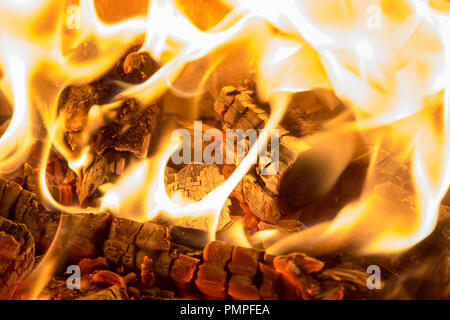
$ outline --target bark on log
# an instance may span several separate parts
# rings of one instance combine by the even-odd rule
[[[33,267],[34,263],[35,246],[33,238],[31,234],[23,224],[17,224],[0,216],[0,300],[9,299],[12,297],[19,283],[26,277]]]
[[[338,266],[330,269],[321,261],[301,253],[297,253],[286,256],[272,257],[254,249],[238,247],[219,241],[208,243],[203,252],[203,259],[175,251],[162,251],[163,259],[156,257],[157,261],[154,265],[152,259],[145,257],[141,267],[141,275],[140,280],[144,287],[137,285],[141,290],[130,290],[134,295],[143,299],[150,299],[173,298],[173,293],[165,289],[173,290],[175,284],[178,288],[180,297],[189,297],[202,298],[195,293],[196,287],[207,299],[225,299],[229,297],[236,299],[342,299],[346,294],[353,295],[356,291],[364,294],[355,297],[364,297],[368,295],[366,285],[368,274],[350,266]],[[122,288],[128,281],[109,271],[97,271],[89,277],[94,284],[100,282],[110,284]],[[106,290],[88,296],[83,299],[116,299],[117,295]],[[172,282],[167,282],[169,275]],[[132,279],[136,280],[134,273]]]
[[[103,251],[107,260],[117,264],[120,263],[129,268],[133,268],[136,266],[135,261],[135,257],[137,249],[134,243],[135,243],[137,235],[142,228],[142,224],[134,221],[120,218],[114,218],[110,229],[108,238],[103,245]]]

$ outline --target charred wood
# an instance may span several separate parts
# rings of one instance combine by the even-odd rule
[[[165,177],[165,182],[168,193],[171,197],[175,193],[179,193],[183,198],[198,201],[202,200],[206,195],[220,186],[225,181],[225,177],[221,174],[220,170],[216,165],[196,164],[192,163],[177,171],[167,166]],[[193,217],[185,218],[179,218],[172,222],[178,226],[193,229],[208,231],[212,225],[214,219],[211,215],[198,218]],[[221,211],[217,228],[217,230],[221,230],[230,222],[229,209],[230,202],[227,202]]]
[[[282,126],[278,128],[280,132],[279,151],[279,162],[274,162],[270,159],[261,159],[256,167],[256,176],[245,178],[251,181],[252,189],[249,197],[262,199],[267,201],[253,201],[244,198],[247,193],[243,189],[243,197],[249,206],[251,211],[262,220],[274,223],[284,214],[296,210],[314,202],[328,192],[338,179],[340,172],[330,174],[327,164],[318,162],[316,153],[308,149],[301,137],[318,131],[320,127],[310,120],[310,115],[317,110],[309,110],[301,105],[295,103],[289,106],[289,110],[282,123],[286,125],[289,130]],[[253,90],[244,88],[224,87],[214,106],[215,110],[223,119],[225,128],[246,130],[251,129],[263,129],[269,117],[269,111],[267,107],[257,103]],[[352,136],[345,136],[350,154],[356,143],[356,138]],[[332,116],[323,111],[321,115],[325,120]],[[334,112],[342,112],[343,106],[339,105]],[[263,170],[272,174],[268,175],[262,174]],[[316,104],[317,109],[326,108],[320,106]],[[315,103],[314,99],[308,103]]]
[[[29,273],[33,267],[34,263],[35,246],[33,238],[31,234],[23,224],[17,224],[0,216],[0,299],[11,299],[17,287],[20,283]]]

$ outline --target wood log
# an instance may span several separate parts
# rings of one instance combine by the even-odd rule
[[[152,139],[156,133],[162,106],[158,103],[144,106],[134,99],[128,99],[123,101],[117,109],[108,113],[105,117],[98,130],[91,138],[90,145],[95,154],[93,161],[85,167],[82,174],[79,178],[77,192],[79,196],[81,206],[86,207],[99,186],[116,175],[122,174],[130,157],[141,159],[145,158],[149,151]],[[63,93],[60,102],[60,110],[65,122],[65,128],[68,144],[75,150],[80,149],[82,145],[81,141],[82,131],[86,126],[89,111],[93,105],[100,105],[108,103],[119,91],[119,87],[111,80],[118,80],[133,83],[141,83],[150,77],[159,68],[147,53],[136,53],[140,46],[139,44],[131,47],[127,52],[110,71],[99,80],[85,85],[68,87]]]
[[[216,165],[198,164],[191,163],[187,165],[178,172],[169,167],[166,171],[165,178],[165,184],[169,195],[173,196],[177,191],[183,198],[198,201],[202,199],[209,193],[221,185],[226,180]],[[213,216],[204,216],[197,218],[198,217],[177,218],[170,222],[174,225],[187,228],[208,231],[211,227],[213,220]],[[221,211],[217,227],[217,230],[222,230],[231,220],[229,214],[229,205],[231,204],[228,200]]]
[[[250,129],[258,130],[263,128],[269,117],[268,110],[257,105],[254,98],[254,91],[246,89],[239,89],[232,87],[224,87],[221,92],[214,106],[215,111],[222,117],[226,128],[247,130]],[[270,183],[266,184],[262,177],[256,174],[250,174],[243,178],[241,187],[242,197],[249,207],[252,213],[262,220],[274,223],[281,218],[279,199],[279,191],[276,185],[280,183],[282,174],[277,174],[274,178],[270,179]],[[285,158],[280,149],[280,159],[286,158],[292,165],[292,156]],[[280,165],[280,169],[283,171],[289,166]],[[284,148],[287,155],[291,155],[288,148]],[[279,144],[282,145],[282,139]],[[296,156],[298,153],[293,152]]]
[[[296,298],[307,300],[313,299],[320,294],[320,284],[307,274],[320,270],[324,264],[317,260],[309,264],[315,266],[311,268],[304,268],[303,261],[306,256],[294,254],[289,256],[280,256],[275,258],[274,263],[274,267],[280,274],[288,290],[292,290],[293,287],[296,294]]]
[[[194,278],[194,274],[200,261],[199,259],[182,254],[176,258],[170,272],[170,276],[176,284],[178,288],[186,288],[188,283]]]
[[[260,181],[259,177],[254,173],[249,173],[241,180],[242,198],[248,206],[251,212],[261,220],[271,223],[276,223],[282,216],[279,204],[279,198],[266,189]]]
[[[151,77],[159,68],[158,64],[152,59],[148,53],[144,52],[132,52],[127,55],[123,61],[122,66],[122,72],[116,77],[130,83],[140,83],[145,81]]]
[[[121,218],[111,218],[109,214],[93,215],[74,215],[72,219],[79,230],[69,242],[68,249],[69,257],[91,257],[102,248],[110,267],[120,266],[119,271],[123,273],[123,268],[133,271],[141,269],[142,282],[149,275],[148,288],[156,284],[162,288],[173,288],[173,282],[181,289],[188,289],[192,284],[208,298],[222,299],[230,297],[241,299],[273,299],[278,298],[337,299],[355,292],[362,292],[361,296],[368,296],[364,290],[368,274],[351,266],[327,266],[321,261],[301,253],[276,257],[265,255],[253,249],[235,247],[230,244],[220,241],[211,242],[203,249],[203,257],[199,256],[198,251],[183,247],[169,240],[171,237],[167,227],[158,225],[153,222],[141,223]],[[41,241],[50,243],[58,226],[57,220],[50,220]],[[19,197],[24,197],[22,203],[31,203],[33,198],[24,189]],[[16,203],[15,216],[19,219],[23,219],[21,206]],[[106,261],[100,260],[98,269],[104,267]],[[104,292],[99,296],[111,297],[111,293]],[[86,246],[86,241],[93,244]],[[288,221],[287,226],[293,226]],[[88,264],[97,265],[93,262]]]
[[[209,242],[210,236],[208,232],[202,230],[176,226],[169,227],[170,239],[174,242],[185,245],[191,248],[196,249],[203,249],[207,244]]]
[[[141,159],[146,157],[149,151],[152,138],[156,132],[161,109],[159,104],[155,104],[142,108],[133,100],[126,100],[119,109],[117,117],[111,122],[100,128],[98,134],[94,135],[91,146],[96,153],[95,157],[91,165],[87,167],[79,178],[80,181],[78,191],[81,206],[85,208],[98,187],[108,180],[123,173],[131,155],[136,158]]]
[[[228,292],[231,297],[238,300],[256,300],[260,298],[258,289],[254,283],[254,279],[258,271],[259,262],[261,257],[261,252],[251,248],[234,247],[231,262],[227,265],[232,275],[228,287]]]
[[[152,287],[154,283],[155,277],[153,270],[153,260],[149,258],[146,256],[144,256],[143,261],[141,265],[141,280],[144,286],[144,287],[148,288]]]
[[[108,261],[118,266],[122,266],[129,270],[141,269],[141,266],[146,258],[151,260],[152,270],[162,277],[168,277],[170,271],[169,267],[173,258],[168,251],[171,245],[169,238],[169,233],[167,227],[150,222],[140,223],[131,220],[120,218],[114,218],[112,222],[108,237],[103,245],[103,252]]]
[[[33,238],[31,234],[23,224],[17,224],[0,216],[0,300],[11,299],[17,287],[20,283],[29,273],[33,267],[34,263],[35,246]]]
[[[77,86],[70,86],[63,91],[60,102],[60,111],[64,121],[64,128],[66,132],[77,132],[83,129],[86,125],[90,108],[94,105],[101,105],[107,103],[114,95],[117,89],[117,87],[113,84],[106,84],[102,82],[93,82],[93,83]]]
[[[220,241],[210,242],[205,248],[202,259],[174,251],[170,252],[163,251],[165,258],[159,262],[160,266],[154,265],[152,259],[145,256],[141,268],[141,277],[142,289],[131,290],[135,297],[143,299],[167,299],[173,298],[173,283],[177,286],[180,297],[188,297],[201,298],[195,292],[193,285],[209,299],[224,299],[230,297],[237,299],[285,299],[290,298],[299,299],[341,299],[348,294],[353,297],[356,291],[364,294],[355,297],[368,296],[366,285],[368,274],[350,265],[343,265],[331,268],[326,267],[323,262],[301,253],[275,257],[266,255],[254,249],[235,247]],[[98,296],[104,296],[109,299],[116,298],[109,292],[92,293],[92,284],[99,283],[104,283],[121,287],[130,282],[110,271],[101,270],[90,275],[91,286],[87,289],[90,294],[83,299],[94,299]],[[173,282],[161,281],[166,280],[168,275]],[[136,275],[131,277],[136,283]]]
[[[72,222],[75,227],[74,234],[68,242],[67,245],[68,263],[76,264],[85,258],[97,258],[101,253],[101,248],[107,237],[110,227],[112,219],[111,215],[106,213],[107,214],[82,214],[72,215]]]
[[[123,173],[125,166],[128,161],[128,156],[119,152],[113,150],[109,150],[103,154],[96,154],[91,164],[85,168],[80,176],[79,175],[77,186],[77,192],[80,202],[80,207],[87,207],[98,188],[100,186],[104,183]]]
[[[36,243],[36,248],[39,248],[39,244],[49,223],[56,220],[56,215],[50,212],[45,211],[38,203],[35,194],[23,189],[20,185],[14,182],[3,179],[0,179],[0,216],[14,220],[17,223],[23,223],[31,233]]]
[[[145,222],[142,226],[136,238],[135,245],[140,249],[149,252],[153,250],[164,250],[169,251],[170,247],[169,235],[167,227],[150,222]]]
[[[167,251],[161,251],[157,257],[155,258],[154,267],[154,271],[157,276],[160,283],[165,284],[168,279],[169,279],[171,267],[178,254],[176,251],[169,252]]]
[[[258,182],[261,187],[253,187],[253,192],[250,197],[264,198],[268,197],[273,198],[274,205],[260,207],[248,204],[253,213],[263,220],[274,223],[283,214],[296,210],[314,202],[328,192],[334,185],[345,167],[340,170],[331,170],[330,166],[323,157],[319,157],[320,151],[308,150],[301,137],[318,131],[321,127],[311,120],[309,114],[304,110],[302,105],[293,105],[282,122],[293,131],[288,130],[280,124],[278,128],[280,132],[279,143],[279,161],[272,163],[272,159],[263,159],[256,167],[257,179],[251,178],[254,182]],[[269,118],[269,108],[256,102],[255,94],[253,90],[245,88],[224,87],[214,106],[215,110],[223,119],[225,128],[248,130],[246,129],[262,129]],[[339,138],[346,140],[345,156],[350,160],[353,155],[357,142],[357,137],[353,135],[345,135]],[[337,111],[342,112],[342,105],[333,112],[325,116],[321,113],[322,121],[336,115]],[[280,208],[278,213],[268,213],[263,210],[272,210],[273,207]],[[263,169],[275,173],[270,175],[261,174]]]
[[[121,152],[129,152],[138,159],[142,159],[147,156],[152,138],[156,132],[161,110],[160,104],[153,104],[146,106],[141,106],[136,100],[130,99],[126,99],[118,109],[116,117],[112,121],[101,127],[93,137],[91,144],[92,149],[98,154],[102,154],[107,150],[112,149]]]
[[[204,263],[200,265],[195,283],[198,289],[205,295],[218,299],[223,299],[227,298],[226,286],[227,274],[225,267],[228,262],[231,258],[233,246],[227,243],[219,241],[215,241],[210,243],[205,247],[203,259]]]
[[[260,262],[259,267],[262,277],[261,284],[258,292],[261,299],[268,300],[274,300],[278,299],[277,286],[278,281],[280,274],[274,269],[272,265]]]
[[[1,197],[0,198],[0,216],[7,218],[11,217],[14,213],[21,193],[23,189],[17,183],[7,181],[2,179],[0,182]]]
[[[117,264],[121,264],[130,269],[134,269],[136,265],[135,258],[137,249],[135,245],[136,238],[142,227],[142,224],[131,220],[120,218],[114,218],[112,222],[108,237],[103,246],[103,251],[107,260]]]

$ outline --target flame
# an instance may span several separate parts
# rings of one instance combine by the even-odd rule
[[[271,1],[229,0],[221,2],[226,12],[206,30],[198,27],[185,11],[181,1],[151,0],[146,16],[133,17],[113,24],[105,24],[97,15],[94,1],[79,0],[79,28],[67,29],[65,2],[53,0],[0,0],[0,47],[1,89],[13,107],[13,113],[6,131],[0,138],[0,175],[12,172],[24,164],[30,148],[36,140],[36,126],[43,126],[47,132],[40,170],[41,189],[49,208],[68,213],[112,211],[119,215],[145,220],[153,218],[161,213],[180,218],[209,216],[210,237],[214,238],[221,211],[231,193],[254,163],[262,143],[256,143],[229,178],[221,185],[198,202],[187,201],[178,195],[168,196],[164,184],[164,168],[180,142],[165,131],[156,153],[146,160],[133,164],[116,184],[103,186],[104,195],[100,208],[65,207],[52,197],[46,182],[47,164],[52,148],[64,157],[73,171],[79,174],[92,158],[89,140],[108,114],[116,109],[124,98],[132,97],[146,104],[157,101],[168,91],[181,96],[194,96],[206,90],[211,83],[209,78],[230,53],[239,48],[256,71],[259,99],[270,104],[271,115],[258,139],[262,142],[268,141],[270,130],[277,127],[289,103],[292,93],[319,88],[332,89],[351,109],[355,117],[353,122],[330,121],[323,131],[304,139],[302,150],[317,150],[316,156],[329,162],[330,176],[339,176],[354,154],[356,146],[343,146],[338,142],[344,135],[355,134],[361,136],[371,154],[371,163],[360,198],[346,206],[334,219],[275,242],[269,251],[275,254],[296,247],[327,251],[345,243],[364,253],[383,253],[401,251],[414,245],[429,235],[436,225],[440,203],[450,184],[450,41],[446,34],[450,24],[449,5],[443,0],[377,0]],[[82,133],[80,151],[71,151],[64,140],[64,119],[58,115],[58,101],[65,87],[71,84],[87,83],[106,73],[140,34],[146,38],[140,51],[148,53],[163,66],[144,83],[124,88],[109,105],[92,106]],[[413,189],[407,192],[380,177],[380,149],[387,150],[397,162],[409,165]],[[190,81],[183,74],[186,68],[206,64],[196,90],[187,92],[182,85]],[[278,236],[277,232],[264,231],[254,238],[262,242]],[[86,58],[78,53],[85,43],[94,46]],[[234,237],[241,245],[250,246],[240,230]],[[46,274],[50,274],[54,268],[49,264]]]

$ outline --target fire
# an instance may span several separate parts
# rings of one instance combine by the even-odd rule
[[[200,28],[187,13],[182,1],[151,0],[146,16],[133,17],[113,24],[105,24],[97,15],[94,1],[79,0],[79,29],[69,30],[66,23],[67,11],[63,1],[42,0],[36,1],[0,0],[0,46],[1,88],[13,108],[10,124],[0,139],[0,174],[10,173],[22,165],[36,139],[35,125],[42,123],[47,131],[40,174],[41,189],[49,208],[68,213],[112,211],[118,215],[144,220],[152,219],[161,213],[177,218],[192,218],[208,216],[210,237],[214,238],[221,211],[231,193],[251,167],[258,155],[260,143],[255,144],[237,168],[225,182],[197,203],[166,194],[164,172],[168,159],[179,146],[179,141],[171,137],[171,130],[166,131],[154,155],[130,167],[119,182],[103,186],[104,195],[98,208],[67,207],[53,199],[46,181],[46,168],[52,147],[64,157],[73,171],[78,174],[92,161],[93,153],[89,146],[90,138],[108,116],[116,111],[122,99],[131,97],[145,104],[158,101],[167,90],[181,96],[195,96],[211,85],[210,77],[234,49],[244,53],[243,59],[254,67],[260,100],[270,104],[271,115],[258,139],[262,142],[268,141],[270,130],[278,127],[293,93],[320,88],[332,89],[351,109],[355,117],[353,122],[330,121],[323,131],[302,140],[302,150],[317,150],[316,157],[327,160],[330,177],[338,177],[353,158],[357,145],[339,145],[343,136],[359,134],[371,155],[371,164],[360,199],[346,206],[334,219],[273,243],[270,252],[277,253],[295,247],[311,250],[326,250],[344,244],[350,244],[360,252],[373,254],[401,251],[414,245],[429,235],[436,225],[440,203],[450,185],[450,53],[450,44],[446,32],[450,26],[449,5],[445,1],[395,0],[262,1],[228,0],[220,3],[221,15],[206,28]],[[108,71],[138,36],[146,37],[140,51],[149,53],[162,67],[143,84],[123,87],[110,104],[93,106],[90,110],[81,136],[80,151],[72,151],[64,140],[64,119],[58,113],[58,101],[66,85],[87,83]],[[388,181],[379,179],[381,148],[395,155],[395,161],[409,166],[412,183],[411,193],[404,194]],[[203,66],[196,88],[187,90],[190,79],[183,73],[191,66]],[[278,236],[276,231],[264,231],[254,236],[255,241],[267,241]],[[251,245],[238,229],[235,239],[246,246]],[[79,52],[87,42],[93,46],[86,58]]]

